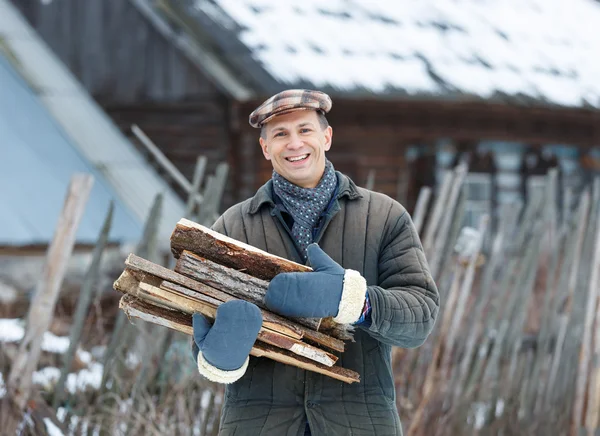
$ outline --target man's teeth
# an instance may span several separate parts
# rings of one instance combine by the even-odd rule
[[[306,159],[308,156],[308,154],[298,157],[288,158],[289,161],[294,162]]]

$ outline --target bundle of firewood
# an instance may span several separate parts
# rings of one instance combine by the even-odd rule
[[[268,311],[263,302],[269,281],[279,272],[307,272],[312,270],[308,267],[268,253],[220,234],[189,220],[181,219],[171,237],[171,249],[177,261],[173,271],[132,254],[127,257],[124,271],[114,284],[115,289],[125,294],[120,301],[120,308],[131,318],[136,318],[192,335],[192,313],[200,313],[214,320],[218,305],[231,300],[241,299],[254,303],[262,310],[263,324],[250,355],[270,359],[326,375],[348,383],[358,382],[360,378],[356,372],[335,365],[339,355],[344,351],[344,340],[353,339],[347,326],[336,324],[332,319],[300,318],[286,318]]]

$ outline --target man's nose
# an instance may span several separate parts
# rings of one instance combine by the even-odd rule
[[[303,142],[300,136],[296,133],[291,133],[289,136],[288,148],[298,148],[302,146]]]

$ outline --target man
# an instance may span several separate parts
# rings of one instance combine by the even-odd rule
[[[354,325],[354,342],[348,343],[337,364],[358,372],[362,378],[360,383],[348,384],[311,372],[263,358],[248,357],[262,322],[260,310],[249,302],[237,301],[220,305],[213,325],[200,315],[194,315],[194,352],[200,372],[213,381],[227,383],[221,419],[221,434],[241,436],[364,435],[401,435],[402,431],[395,402],[395,391],[391,363],[391,346],[409,348],[421,345],[432,330],[439,307],[439,294],[430,273],[420,242],[409,215],[401,205],[385,195],[357,187],[347,176],[335,171],[325,154],[332,145],[333,132],[324,116],[333,106],[328,95],[312,90],[286,90],[268,99],[250,115],[250,125],[261,130],[259,142],[264,156],[273,165],[273,176],[253,197],[227,210],[213,226],[215,230],[273,254],[301,263],[309,263],[315,272],[279,274],[271,281],[265,299],[268,309],[286,316],[319,317],[332,316],[338,322]]]

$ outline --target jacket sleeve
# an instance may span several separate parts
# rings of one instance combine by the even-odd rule
[[[213,230],[226,236],[228,236],[225,228],[225,224],[224,216],[220,215],[210,228]]]
[[[439,310],[440,299],[438,290],[429,269],[420,240],[409,214],[405,210],[386,232],[379,257],[379,286],[368,286],[367,291],[371,306],[370,325],[362,327],[374,338],[386,344],[406,348],[414,348],[422,345],[432,330]]]

